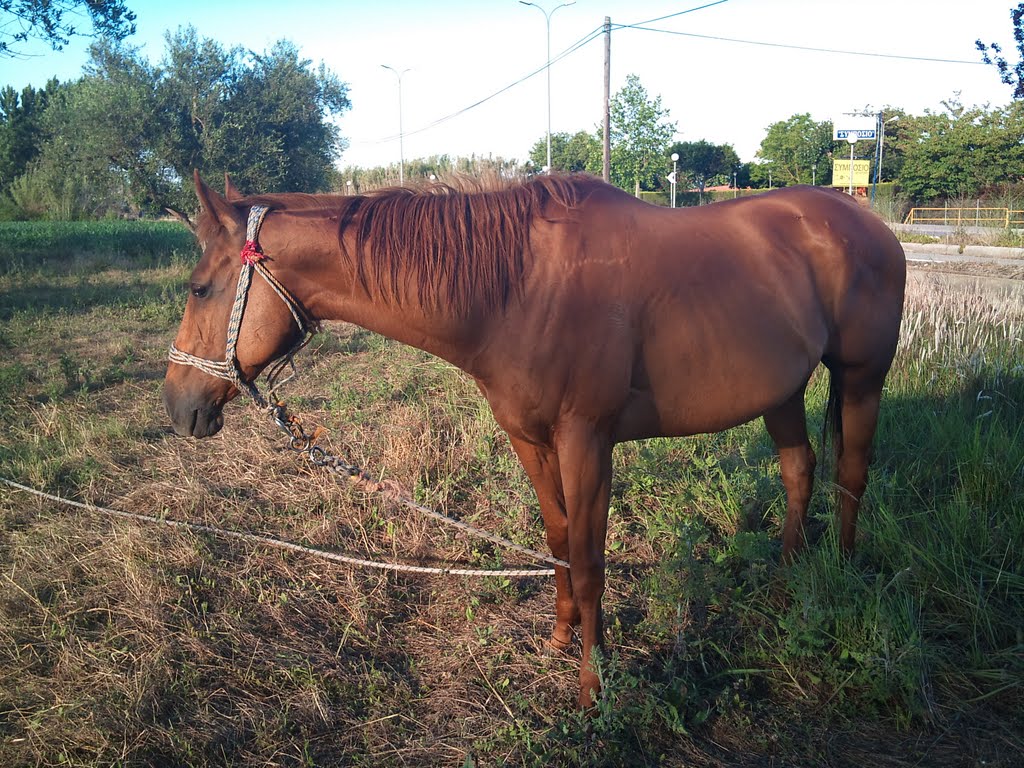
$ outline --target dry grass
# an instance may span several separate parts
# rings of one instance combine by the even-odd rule
[[[886,719],[816,721],[814,700],[756,682],[729,682],[689,704],[687,689],[657,693],[687,709],[686,728],[624,718],[621,732],[593,732],[571,712],[577,673],[575,658],[538,653],[553,620],[553,586],[547,580],[463,579],[380,574],[191,533],[112,520],[0,489],[0,765],[538,765],[582,763],[665,765],[961,765],[963,753],[1008,766],[1022,739],[965,717],[958,725],[895,727]],[[169,266],[132,277],[148,301],[122,307],[100,289],[126,281],[118,272],[98,270],[95,306],[13,313],[0,336],[9,384],[1,398],[0,473],[47,490],[117,508],[267,534],[361,556],[426,564],[452,561],[487,567],[516,561],[493,548],[392,507],[296,463],[269,423],[233,404],[221,435],[198,443],[171,435],[159,401],[159,386],[174,318],[165,311]],[[334,325],[302,357],[302,377],[287,391],[294,410],[329,429],[325,445],[379,475],[396,479],[426,502],[528,546],[544,549],[542,528],[528,481],[471,383],[449,366],[346,325]],[[610,639],[625,673],[675,664],[696,642],[687,629],[704,625],[715,642],[727,641],[719,627],[730,597],[695,597],[671,605],[659,599],[676,588],[657,568],[683,508],[719,516],[715,528],[735,533],[748,488],[735,489],[735,497],[687,497],[661,473],[716,453],[712,443],[623,447],[617,458],[620,478],[609,536],[613,568],[606,603]],[[926,333],[935,337],[923,365],[970,366],[961,350],[979,342],[970,326],[944,326],[949,295],[919,276],[911,282],[907,343]],[[1020,335],[1021,313],[1015,298],[977,300],[965,289],[962,310],[1008,338]],[[715,680],[716,655],[710,646],[700,649],[692,673]],[[766,612],[778,606],[767,584],[748,584]],[[626,687],[618,693],[639,708],[652,694]],[[63,277],[39,277],[43,288],[64,287]],[[700,724],[701,709],[730,713]],[[0,292],[17,290],[14,278],[0,278]]]

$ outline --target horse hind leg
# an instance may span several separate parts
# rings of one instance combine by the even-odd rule
[[[788,564],[805,545],[804,524],[813,487],[816,458],[808,438],[804,400],[805,384],[785,402],[764,414],[764,422],[779,454],[780,471],[787,498],[787,508],[783,531],[782,561]]]
[[[847,556],[852,555],[855,547],[857,516],[867,484],[872,445],[877,426],[885,372],[879,373],[860,368],[833,367],[829,409],[832,413],[833,440],[837,466],[836,475],[838,487],[838,511],[840,526],[840,546]]]

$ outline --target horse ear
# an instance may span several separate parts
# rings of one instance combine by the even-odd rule
[[[195,169],[194,174],[195,189],[197,197],[204,212],[215,219],[220,226],[232,233],[242,232],[244,226],[241,215],[231,203],[208,186],[201,178],[199,172]]]
[[[188,227],[189,230],[196,234],[197,229],[195,225],[185,213],[170,207],[165,207],[165,211],[176,218]]]
[[[234,202],[240,200],[244,197],[235,186],[232,182],[228,173],[226,171],[224,175],[225,183],[225,197],[230,202]]]

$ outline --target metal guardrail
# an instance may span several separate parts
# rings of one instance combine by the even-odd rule
[[[959,207],[912,208],[906,216],[904,224],[992,227],[1005,229],[1014,228],[1024,228],[1024,211],[1007,208]]]

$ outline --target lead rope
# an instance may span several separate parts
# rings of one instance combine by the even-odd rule
[[[492,576],[521,577],[549,576],[554,574],[554,570],[537,568],[496,570],[490,569],[473,569],[421,566],[382,562],[356,558],[278,539],[265,535],[239,531],[232,531],[206,525],[129,512],[67,499],[32,488],[1,477],[0,482],[18,490],[61,504],[124,519],[190,530],[301,553],[340,563],[383,570],[424,574],[450,575],[472,577]]]
[[[315,437],[304,430],[298,418],[289,414],[284,404],[279,402],[266,409],[277,426],[289,439],[288,447],[314,465],[328,470],[340,477],[347,477],[354,484],[366,491],[379,493],[387,499],[477,537],[491,542],[539,561],[568,568],[568,562],[522,546],[509,540],[453,518],[415,501],[395,481],[377,481],[356,465],[348,463],[315,444]]]

